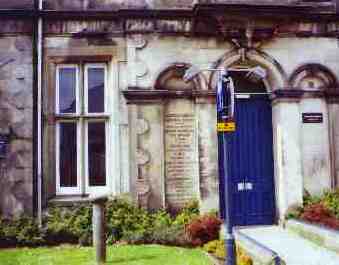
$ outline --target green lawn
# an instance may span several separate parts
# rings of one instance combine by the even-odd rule
[[[108,250],[108,256],[107,265],[113,264],[118,265],[212,265],[208,258],[199,250],[194,250],[154,245],[144,245],[140,246],[110,246]],[[5,250],[0,250],[0,264],[3,265],[94,265],[94,252],[92,248],[88,248],[69,246],[61,246],[63,247],[49,248],[36,248],[38,249],[25,248]]]

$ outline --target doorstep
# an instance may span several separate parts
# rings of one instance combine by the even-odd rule
[[[256,227],[235,228],[235,237],[238,244],[243,247],[245,252],[249,254],[253,259],[255,263],[253,264],[278,264],[295,265],[339,265],[339,255],[333,251],[326,249],[279,226],[260,226]],[[275,257],[275,261],[271,259]]]

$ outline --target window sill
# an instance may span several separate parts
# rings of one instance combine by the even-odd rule
[[[85,203],[89,203],[90,201],[90,196],[88,195],[83,196],[79,195],[59,195],[49,200],[48,203],[49,206],[73,206],[79,204]]]

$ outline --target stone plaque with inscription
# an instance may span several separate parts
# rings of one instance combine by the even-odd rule
[[[196,156],[197,158],[196,137],[196,120],[191,101],[183,99],[177,99],[167,104],[164,118],[165,144],[165,172],[166,202],[171,209],[178,209],[182,207],[191,200],[198,197],[196,190],[196,186],[198,166]]]

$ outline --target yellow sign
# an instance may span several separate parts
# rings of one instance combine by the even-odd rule
[[[231,122],[221,122],[217,123],[217,131],[220,132],[234,132],[236,130],[236,126],[234,121],[229,121]]]

